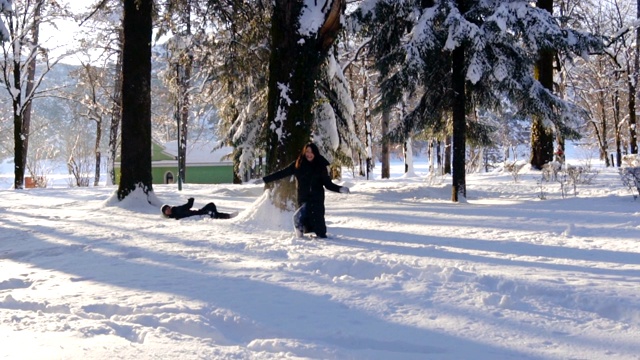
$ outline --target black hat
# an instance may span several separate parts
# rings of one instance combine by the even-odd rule
[[[170,205],[164,204],[166,205],[162,205],[161,210],[161,211],[164,216],[168,216],[165,214],[165,210],[168,208],[170,208]]]

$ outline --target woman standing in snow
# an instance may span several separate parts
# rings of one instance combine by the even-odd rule
[[[324,217],[325,213],[324,198],[325,200],[324,188],[335,192],[346,193],[350,192],[348,187],[336,185],[330,179],[327,168],[330,164],[327,159],[320,155],[318,147],[313,143],[308,143],[303,149],[297,160],[293,162],[285,168],[269,175],[265,176],[262,180],[267,183],[281,179],[289,176],[294,175],[297,181],[297,199],[298,207],[293,216],[295,232],[299,238],[304,233],[314,232],[319,238],[326,238],[327,231]]]

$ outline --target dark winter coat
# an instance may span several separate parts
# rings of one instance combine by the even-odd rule
[[[324,202],[325,198],[324,188],[338,193],[342,187],[333,183],[328,173],[327,167],[331,164],[322,155],[316,155],[313,162],[309,162],[305,159],[302,159],[300,167],[297,169],[295,161],[283,169],[264,177],[263,181],[267,183],[288,177],[293,175],[296,179],[297,183],[297,201],[299,207],[306,203],[305,232],[315,232],[317,236],[322,236],[326,235],[325,212]]]

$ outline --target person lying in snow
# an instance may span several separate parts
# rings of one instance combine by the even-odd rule
[[[201,215],[207,215],[212,218],[221,219],[228,219],[232,217],[232,214],[226,213],[218,212],[216,206],[212,201],[200,209],[192,209],[194,202],[194,198],[189,198],[187,203],[180,206],[171,206],[166,204],[161,207],[162,214],[166,217],[176,219],[176,220],[192,216]]]

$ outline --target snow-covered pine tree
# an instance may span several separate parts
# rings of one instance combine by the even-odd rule
[[[364,146],[359,139],[355,131],[354,118],[355,108],[344,72],[333,55],[329,54],[322,67],[315,96],[316,100],[312,130],[313,138],[332,164],[336,159],[338,164],[352,166],[355,155],[365,153]]]
[[[270,54],[269,39],[269,26],[273,4],[269,1],[261,0],[234,5],[234,11],[220,13],[221,8],[216,9],[219,19],[214,21],[216,32],[200,39],[193,45],[198,49],[194,52],[195,60],[199,65],[198,82],[202,83],[201,92],[216,108],[220,120],[217,125],[217,134],[221,140],[217,146],[233,145],[234,182],[238,183],[247,180],[254,167],[255,160],[263,158],[266,140],[267,108],[267,91],[268,67]]]
[[[602,39],[580,31],[561,27],[549,12],[535,7],[530,1],[520,0],[370,0],[362,3],[353,15],[372,38],[372,50],[379,61],[379,68],[383,77],[384,107],[397,102],[402,91],[421,94],[418,103],[407,115],[399,128],[394,131],[398,134],[407,134],[412,130],[419,131],[426,128],[445,128],[446,113],[460,111],[461,100],[455,101],[461,90],[468,94],[464,100],[464,115],[472,108],[498,110],[504,97],[518,109],[517,117],[527,118],[536,115],[565,134],[571,134],[582,113],[578,107],[556,96],[535,79],[533,69],[541,49],[552,49],[568,57],[575,55],[585,56],[602,48]],[[464,160],[464,152],[455,150],[456,136],[463,129],[459,127],[453,131],[454,143],[453,167],[459,169]],[[464,90],[455,87],[453,74],[459,61],[463,63]],[[454,194],[463,193],[464,179],[453,180]],[[464,47],[464,56],[459,56],[454,66],[454,56],[460,47]],[[466,140],[464,136],[457,139],[458,144]]]

